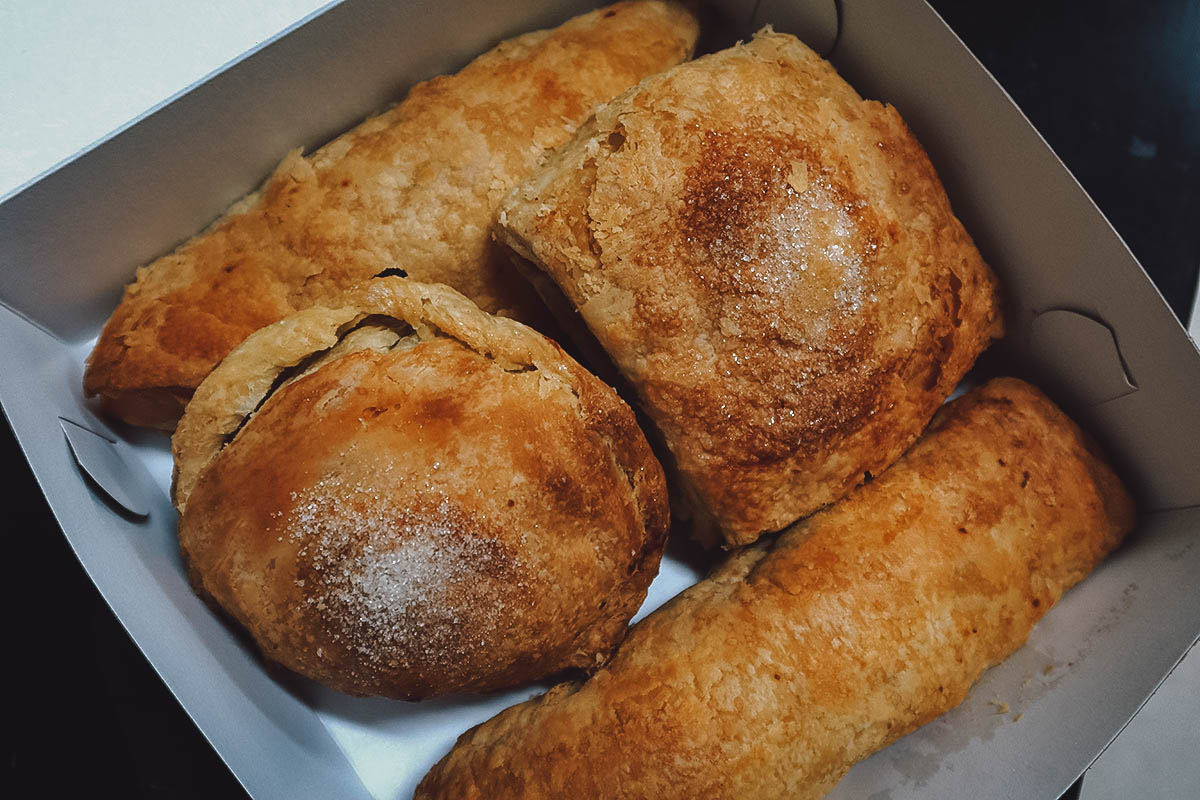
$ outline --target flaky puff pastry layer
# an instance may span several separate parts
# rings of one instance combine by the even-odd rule
[[[714,524],[728,546],[745,544],[843,496],[871,473],[878,474],[910,445],[977,356],[1002,329],[996,280],[956,218],[931,164],[894,108],[861,99],[830,65],[793,37],[764,30],[750,42],[693,61],[651,78],[597,111],[596,117],[500,205],[498,238],[550,277],[631,385],[673,455],[683,489],[703,521]]]
[[[555,29],[533,32],[502,43],[457,73],[417,85],[397,107],[370,119],[307,157],[292,152],[259,191],[236,204],[208,230],[140,270],[105,327],[87,365],[83,386],[89,396],[99,395],[110,412],[132,424],[173,428],[190,394],[214,365],[248,334],[295,311],[327,302],[339,292],[388,268],[402,268],[412,279],[450,284],[486,310],[532,321],[539,305],[490,241],[489,228],[498,200],[536,165],[545,151],[566,141],[597,106],[649,75],[689,58],[698,31],[694,17],[675,4],[652,1],[621,3],[577,17]]]
[[[1037,620],[1116,545],[1135,522],[1133,504],[1120,482],[1073,423],[1036,389],[1015,379],[998,379],[943,408],[911,450],[879,478],[771,540],[746,548],[705,579],[638,624],[608,666],[585,683],[563,684],[542,697],[513,707],[464,735],[419,786],[417,799],[588,798],[738,798],[810,800],[826,794],[853,764],[958,704],[981,673],[1022,645]]]
[[[200,385],[172,440],[177,468],[172,496],[180,511],[179,540],[193,585],[245,627],[269,659],[345,693],[417,699],[455,692],[487,691],[545,677],[568,667],[594,671],[622,638],[658,567],[669,523],[664,476],[627,405],[546,338],[516,321],[489,315],[447,287],[388,277],[343,296],[339,306],[310,308],[250,335]]]

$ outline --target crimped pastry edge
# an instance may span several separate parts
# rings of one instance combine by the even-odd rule
[[[500,362],[505,369],[537,368],[570,384],[563,353],[554,343],[519,322],[485,313],[458,291],[441,284],[428,284],[397,277],[378,278],[347,291],[338,307],[315,306],[298,312],[255,332],[231,352],[203,381],[187,406],[172,440],[173,468],[171,499],[181,515],[198,480],[230,439],[271,394],[283,374],[309,358],[336,345],[352,328],[368,316],[387,316],[409,325],[421,340],[441,335],[456,339],[474,351]]]

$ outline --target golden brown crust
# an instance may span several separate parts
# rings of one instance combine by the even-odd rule
[[[172,446],[175,463],[172,499],[181,512],[200,473],[271,391],[282,374],[318,354],[335,346],[353,326],[372,315],[384,315],[413,328],[419,338],[448,335],[499,362],[504,369],[541,368],[548,376],[566,375],[573,364],[555,343],[513,320],[483,313],[465,297],[446,286],[396,278],[376,279],[338,296],[336,306],[309,308],[254,333],[231,352],[197,389],[173,437]]]
[[[615,393],[568,358],[554,343],[515,321],[487,315],[451,289],[392,278],[353,292],[338,309],[311,308],[257,332],[240,345],[200,386],[173,441],[178,469],[174,494],[181,511],[179,538],[193,584],[249,630],[268,658],[344,692],[413,699],[463,691],[484,691],[537,679],[569,667],[595,669],[619,641],[656,571],[669,524],[664,478],[628,408]]]
[[[609,664],[584,684],[563,684],[540,698],[514,707],[465,734],[417,788],[418,800],[489,798],[749,798],[803,800],[824,796],[854,763],[958,704],[981,672],[1023,644],[1036,621],[1115,546],[1134,523],[1133,503],[1110,468],[1092,454],[1078,429],[1037,390],[1019,381],[1001,378],[941,410],[927,435],[881,477],[780,535],[737,553],[716,572],[637,625]]]
[[[594,107],[649,75],[689,57],[697,32],[696,21],[676,4],[632,1],[585,14],[553,30],[534,32],[502,43],[453,76],[442,76],[414,87],[402,103],[345,134],[308,157],[290,154],[260,191],[238,203],[207,231],[141,270],[103,331],[85,372],[85,392],[102,397],[109,409],[130,423],[173,428],[184,399],[220,359],[251,332],[302,308],[325,303],[344,289],[389,268],[402,268],[413,279],[450,284],[486,309],[533,321],[538,306],[489,239],[488,229],[498,200],[535,166],[545,149],[564,143]]]
[[[634,387],[648,414],[663,432],[688,489],[733,545],[746,543],[838,498],[900,456],[1001,326],[995,280],[953,213],[931,164],[894,109],[860,99],[825,62],[792,37],[765,31],[748,43],[655,75],[610,104],[501,204],[498,238],[551,275]]]

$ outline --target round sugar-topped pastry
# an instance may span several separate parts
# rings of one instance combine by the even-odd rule
[[[494,689],[544,677],[566,668],[595,668],[616,647],[657,569],[669,521],[663,475],[629,409],[613,391],[565,355],[554,343],[516,322],[486,314],[446,287],[385,278],[349,294],[341,308],[311,308],[256,333],[228,357],[198,389],[172,442],[176,461],[174,499],[180,511],[180,542],[194,586],[247,628],[268,658],[343,692],[410,699]]]

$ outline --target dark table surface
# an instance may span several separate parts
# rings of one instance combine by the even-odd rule
[[[1200,0],[1063,2],[955,2],[940,0],[932,3],[1021,107],[1117,228],[1179,317],[1186,321],[1196,289],[1200,250]],[[3,586],[3,607],[7,608],[11,698],[6,716],[3,786],[51,785],[55,796],[111,790],[131,798],[237,797],[241,789],[122,630],[69,550],[6,424],[0,430],[0,460],[5,468],[3,506],[8,508],[5,540],[11,556]]]

